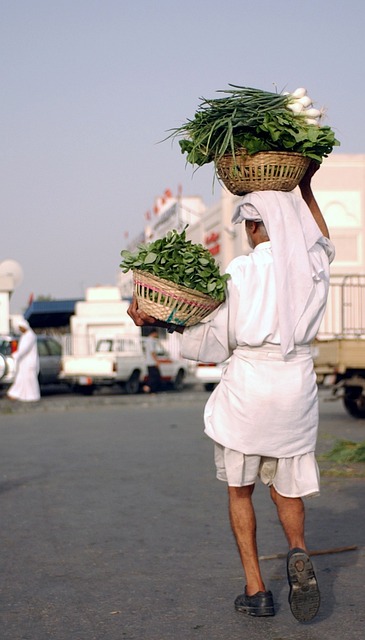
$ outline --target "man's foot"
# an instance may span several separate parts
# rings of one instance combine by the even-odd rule
[[[272,594],[270,590],[265,592],[261,591],[249,597],[246,593],[237,596],[234,605],[236,610],[245,614],[258,617],[265,616],[274,616],[275,614]]]
[[[318,612],[320,604],[320,594],[317,581],[311,559],[303,549],[295,548],[288,552],[287,561],[287,569],[288,581],[290,586],[289,599],[290,608],[294,617],[300,622],[307,622],[314,618]]]

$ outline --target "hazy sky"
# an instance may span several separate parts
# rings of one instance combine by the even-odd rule
[[[1,74],[0,125],[1,129],[0,164],[1,260],[16,259],[24,270],[24,279],[11,298],[11,311],[17,312],[26,307],[29,295],[50,295],[55,298],[82,297],[87,286],[115,283],[126,232],[131,238],[143,230],[146,212],[167,187],[175,194],[181,183],[184,195],[201,195],[209,205],[219,199],[219,187],[212,193],[213,166],[209,165],[193,173],[176,143],[162,142],[167,130],[193,117],[202,97],[217,97],[216,90],[227,88],[229,83],[276,91],[306,87],[318,107],[327,107],[326,123],[334,128],[343,146],[335,153],[365,153],[365,135],[362,121],[365,93],[361,70],[365,54],[365,5],[363,0],[308,0],[299,3],[292,0],[131,0],[0,0],[0,60]]]

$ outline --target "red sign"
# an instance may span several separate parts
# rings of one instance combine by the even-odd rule
[[[219,240],[220,234],[215,232],[211,232],[210,234],[206,236],[205,240],[205,244],[208,245],[215,243]]]
[[[220,237],[219,233],[213,231],[205,237],[205,244],[207,247],[210,253],[214,256],[220,253],[220,244],[218,241]]]
[[[208,247],[209,252],[214,256],[220,253],[220,245],[219,243],[211,247]]]

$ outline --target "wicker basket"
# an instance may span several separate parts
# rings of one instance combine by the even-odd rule
[[[224,155],[216,164],[216,171],[219,178],[230,192],[236,195],[243,195],[248,192],[268,190],[291,191],[296,187],[304,175],[310,163],[310,159],[298,153],[290,152],[279,152],[273,151],[259,152],[249,156],[243,148],[235,153],[235,158],[231,155]]]
[[[152,275],[142,271],[136,270],[133,273],[134,287],[134,293],[137,299],[138,307],[149,315],[163,321],[178,325],[191,326],[199,322],[219,306],[220,302],[207,295],[186,287],[177,285],[167,280]]]

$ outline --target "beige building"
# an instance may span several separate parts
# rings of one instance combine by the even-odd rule
[[[313,180],[313,187],[316,197],[329,228],[331,237],[336,247],[336,257],[332,267],[332,274],[365,274],[365,155],[348,155],[336,153],[327,158]]]

